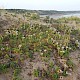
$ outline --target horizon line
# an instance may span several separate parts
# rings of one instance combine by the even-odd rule
[[[80,10],[59,10],[49,9],[51,10],[47,9],[31,9],[19,8],[0,8],[4,10],[4,9],[7,10],[13,9],[14,10],[30,10],[35,11],[33,10],[40,11],[80,11]]]

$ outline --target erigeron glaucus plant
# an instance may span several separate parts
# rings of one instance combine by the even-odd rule
[[[63,50],[64,51],[59,51],[59,55],[62,56],[64,55],[65,51]]]
[[[60,69],[58,69],[57,72],[59,74],[64,72]]]
[[[19,47],[19,49],[23,46],[21,44],[17,47]]]
[[[70,47],[66,46],[66,50],[67,49]]]
[[[46,50],[45,48],[44,52],[48,51]]]
[[[21,52],[21,55],[27,54],[25,55],[32,59],[33,55],[33,53],[38,52],[43,59],[44,56],[47,61],[48,62],[50,58],[50,54],[52,54],[54,57],[53,51],[54,49],[58,50],[58,54],[60,55],[58,55],[61,59],[61,57],[64,58],[64,55],[67,54],[68,54],[69,49],[68,44],[70,40],[70,36],[69,31],[66,26],[66,31],[64,26],[60,26],[62,27],[61,31],[54,28],[49,29],[51,28],[47,27],[49,28],[45,28],[48,26],[39,25],[41,26],[31,25],[33,26],[32,28],[29,24],[27,29],[27,27],[25,28],[24,29],[24,25],[22,29],[20,27],[19,30],[14,29],[14,30],[11,30],[11,34],[12,32],[13,31],[15,36],[12,36],[15,38],[10,38],[10,50],[12,50],[12,52],[20,54]],[[51,67],[50,66],[51,70],[50,71],[48,70],[50,72],[48,77],[51,78],[51,80],[55,80],[54,79],[58,80],[59,77],[57,76],[61,76],[64,72],[63,70],[61,70],[59,63],[57,61],[57,57],[56,55],[56,59],[53,66],[52,62],[50,65]],[[66,69],[64,70],[66,70],[68,66],[67,65],[65,61],[64,63],[62,63],[64,68]],[[57,72],[55,69],[54,71],[55,62],[58,67]],[[18,36],[16,36],[17,34],[15,33],[18,33]],[[53,67],[53,72],[51,71],[52,69]],[[52,79],[52,74],[54,78]],[[54,54],[57,54],[57,50],[56,53]],[[37,70],[36,73],[37,75]],[[24,36],[25,34],[25,38]],[[19,32],[16,32],[17,31]]]
[[[80,44],[78,40],[76,40],[75,43],[77,47],[80,47]]]
[[[11,34],[16,35],[18,35],[18,31],[17,30],[13,30],[12,29]]]
[[[70,76],[72,75],[70,72],[66,71],[66,74]]]
[[[70,50],[73,48],[69,47],[69,51]]]
[[[4,48],[2,46],[1,51],[2,51],[6,48]]]
[[[48,33],[48,31],[45,32]]]
[[[5,30],[5,32],[8,36],[10,34],[9,30]]]
[[[80,42],[79,42],[77,47],[80,49]]]
[[[71,38],[74,40],[75,40],[75,38]]]
[[[40,54],[42,57],[44,53],[40,53]]]
[[[64,46],[60,47],[63,49],[61,50],[64,50]]]
[[[23,35],[21,35],[22,39],[23,39],[27,38]],[[18,34],[18,36],[19,36],[19,35]]]

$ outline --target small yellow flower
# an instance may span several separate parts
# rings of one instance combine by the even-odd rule
[[[71,47],[68,48],[71,50]]]
[[[35,36],[35,32],[33,35]]]
[[[7,30],[6,32],[7,36],[9,33]]]
[[[53,38],[50,39],[53,41]]]
[[[60,32],[57,33],[60,34]]]
[[[44,52],[48,51],[46,50],[45,48]]]
[[[66,51],[60,51],[60,53],[64,53]]]
[[[1,49],[2,50],[4,50],[3,46]]]
[[[17,46],[20,48],[23,46],[21,45]]]
[[[22,38],[23,39],[25,39],[24,35]]]
[[[68,46],[66,46],[66,49],[68,49]]]
[[[46,33],[48,32],[47,30]]]
[[[64,47],[61,48],[64,49]]]
[[[41,56],[43,56],[43,53],[40,53]]]
[[[58,45],[58,42],[56,42],[56,45]]]
[[[18,31],[16,31],[12,30],[12,34],[14,35],[18,35]]]
[[[61,73],[62,73],[64,72],[60,69],[56,72]]]

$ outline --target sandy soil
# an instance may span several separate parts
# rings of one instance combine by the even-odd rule
[[[66,80],[80,80],[80,50],[75,50],[77,51],[71,52],[70,57],[71,59],[74,64],[74,69],[71,76],[69,76],[63,79]]]

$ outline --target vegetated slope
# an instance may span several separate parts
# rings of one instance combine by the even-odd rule
[[[32,10],[20,9],[4,9],[8,11],[8,12],[19,13],[27,13],[25,12],[32,13],[36,13],[40,15],[49,15],[62,14],[71,14],[80,13],[80,11],[63,11],[51,10]]]
[[[12,18],[12,17],[13,16],[8,13],[7,15],[11,17],[8,17],[10,18],[8,22],[12,20],[19,20],[18,22],[14,23],[14,26],[12,27],[9,26],[6,30],[6,27],[5,29],[3,28],[3,32],[5,33],[0,34],[0,76],[1,80],[5,79],[8,80],[60,80],[64,80],[66,76],[71,76],[72,72],[73,73],[75,66],[73,62],[72,61],[71,57],[69,57],[69,54],[73,51],[80,48],[80,41],[79,43],[80,37],[79,38],[80,33],[80,28],[78,27],[79,23],[74,23],[77,25],[74,27],[69,25],[70,23],[68,22],[79,22],[79,18],[74,17],[68,18],[64,18],[56,20],[52,19],[51,19],[48,17],[42,19],[37,15],[32,14],[34,13],[27,14],[29,15],[25,14],[21,19],[17,18],[20,16],[18,15],[22,16],[22,14],[15,14],[15,18]],[[17,27],[16,23],[20,24]],[[76,75],[76,80],[78,79]],[[24,18],[25,16],[25,20]],[[3,25],[1,26],[3,27]],[[72,79],[71,77],[70,79]],[[5,24],[5,21],[4,22]]]

